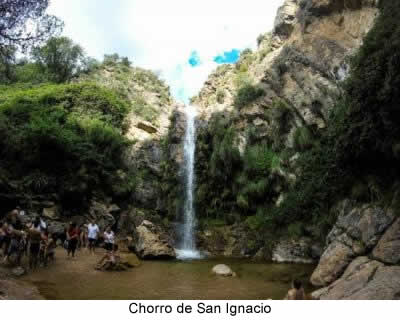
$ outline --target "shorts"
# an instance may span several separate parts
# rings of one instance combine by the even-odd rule
[[[104,248],[108,251],[112,251],[113,247],[113,243],[110,243],[106,242]]]
[[[30,254],[34,256],[37,256],[39,254],[40,250],[40,243],[31,243],[30,246]]]
[[[89,245],[91,246],[95,246],[95,245],[97,241],[97,239],[92,238],[88,238]]]

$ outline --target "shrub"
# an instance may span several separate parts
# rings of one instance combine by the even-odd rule
[[[313,143],[313,136],[309,129],[306,127],[298,127],[295,132],[293,137],[294,141],[294,148],[298,151],[304,151],[307,149],[311,148]]]
[[[253,102],[259,98],[264,95],[264,90],[261,88],[257,86],[249,84],[247,84],[238,89],[238,90],[234,100],[234,105],[239,108],[242,108],[247,105]]]
[[[260,144],[262,145],[257,145],[249,147],[246,151],[244,157],[244,164],[246,173],[252,176],[264,176],[270,173],[271,169],[275,168],[279,166],[279,159],[278,155],[271,150],[266,144]]]
[[[223,104],[224,103],[225,95],[225,91],[222,89],[218,89],[216,95],[216,99],[219,104]]]

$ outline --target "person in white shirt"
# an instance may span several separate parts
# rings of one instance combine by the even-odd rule
[[[105,233],[104,231],[104,236],[105,248],[108,252],[109,251],[113,250],[113,246],[115,241],[115,237],[114,233],[109,226],[108,228],[107,226]]]
[[[96,244],[98,237],[99,232],[100,234],[100,230],[97,224],[92,220],[88,225],[88,233],[89,251],[90,251],[94,253]]]

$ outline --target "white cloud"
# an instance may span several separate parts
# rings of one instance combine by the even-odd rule
[[[209,74],[218,65],[212,60],[215,56],[233,48],[242,49],[255,46],[257,36],[261,33],[271,30],[277,9],[284,0],[248,0],[239,2],[223,0],[214,1],[208,0],[197,1],[189,0],[88,0],[53,0],[49,11],[66,21],[65,33],[83,46],[89,55],[101,58],[104,53],[117,52],[132,59],[136,65],[155,70],[160,70],[175,97],[186,99],[198,92]],[[202,62],[200,66],[193,68],[187,63],[192,51],[197,51]]]

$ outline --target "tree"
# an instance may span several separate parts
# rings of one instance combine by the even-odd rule
[[[39,66],[42,71],[48,74],[49,80],[59,83],[65,82],[70,80],[80,72],[83,68],[86,60],[84,51],[80,45],[76,44],[70,39],[66,37],[52,37],[43,47],[37,47],[32,50],[32,58]]]
[[[14,67],[15,61],[15,54],[16,50],[15,47],[8,46],[6,47],[0,47],[0,83],[5,84],[3,83],[8,83],[13,81],[15,77]]]
[[[49,0],[0,0],[0,48],[11,47],[17,47],[24,50],[30,46],[39,44],[45,41],[50,37],[53,36],[62,29],[63,23],[56,17],[45,13],[46,10],[49,4]]]
[[[130,67],[132,64],[128,57],[122,57],[118,55],[120,54],[115,53],[113,54],[106,54],[104,55],[103,64],[106,65],[115,65],[120,63],[124,65],[125,66]]]

